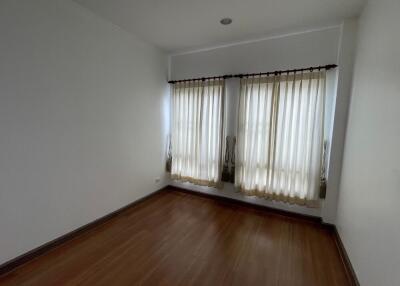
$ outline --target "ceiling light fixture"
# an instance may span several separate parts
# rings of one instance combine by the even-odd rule
[[[224,18],[220,20],[220,23],[223,25],[228,25],[232,23],[232,19],[230,18]]]

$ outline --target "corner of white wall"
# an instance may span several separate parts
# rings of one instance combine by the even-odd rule
[[[342,167],[342,163],[347,122],[352,86],[352,79],[358,24],[358,18],[350,18],[343,21],[341,25],[341,31],[338,54],[337,89],[336,96],[334,102],[334,114],[331,128],[332,132],[331,136],[332,140],[329,152],[329,159],[327,193],[322,209],[322,218],[324,222],[335,224],[336,220],[337,206]]]

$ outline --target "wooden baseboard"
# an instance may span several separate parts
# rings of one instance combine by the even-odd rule
[[[343,264],[345,268],[348,279],[351,283],[352,286],[360,286],[360,284],[353,267],[346,250],[335,225],[331,225],[333,233],[335,238],[335,242],[341,258]]]
[[[266,206],[240,200],[233,198],[207,193],[200,192],[195,190],[191,190],[184,188],[171,185],[167,187],[170,189],[174,189],[178,191],[193,194],[199,196],[212,198],[217,200],[244,206],[256,209],[267,211],[275,214],[284,216],[308,221],[316,223],[322,224],[322,220],[321,217],[314,216],[310,215],[297,213]]]
[[[78,235],[103,223],[120,214],[125,210],[134,206],[146,200],[167,188],[165,187],[160,189],[125,206],[102,217],[91,222],[68,233],[59,237],[36,248],[13,259],[0,265],[0,275],[4,274],[11,271],[25,263],[45,253],[65,242],[72,239]]]

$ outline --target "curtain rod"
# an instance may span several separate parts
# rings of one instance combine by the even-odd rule
[[[284,70],[280,70],[269,72],[258,73],[238,74],[225,75],[219,76],[207,77],[195,78],[179,80],[174,80],[168,81],[168,83],[172,84],[180,82],[184,82],[191,81],[200,80],[205,81],[203,80],[217,79],[224,78],[222,79],[235,78],[239,78],[252,76],[259,75],[271,75],[273,74],[278,75],[278,74],[294,72],[308,71],[312,72],[314,70],[319,70],[323,69],[327,70],[332,69],[337,67],[337,65],[335,64],[331,64],[329,65],[312,67],[306,68],[294,69]]]

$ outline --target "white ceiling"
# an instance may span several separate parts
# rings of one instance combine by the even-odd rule
[[[364,0],[73,0],[105,18],[124,29],[155,45],[168,52],[174,52],[238,41],[253,39],[257,37],[289,32],[294,29],[314,27],[339,23],[342,19],[357,15],[363,6]],[[232,17],[233,23],[228,26],[222,26],[218,21],[224,17]]]

